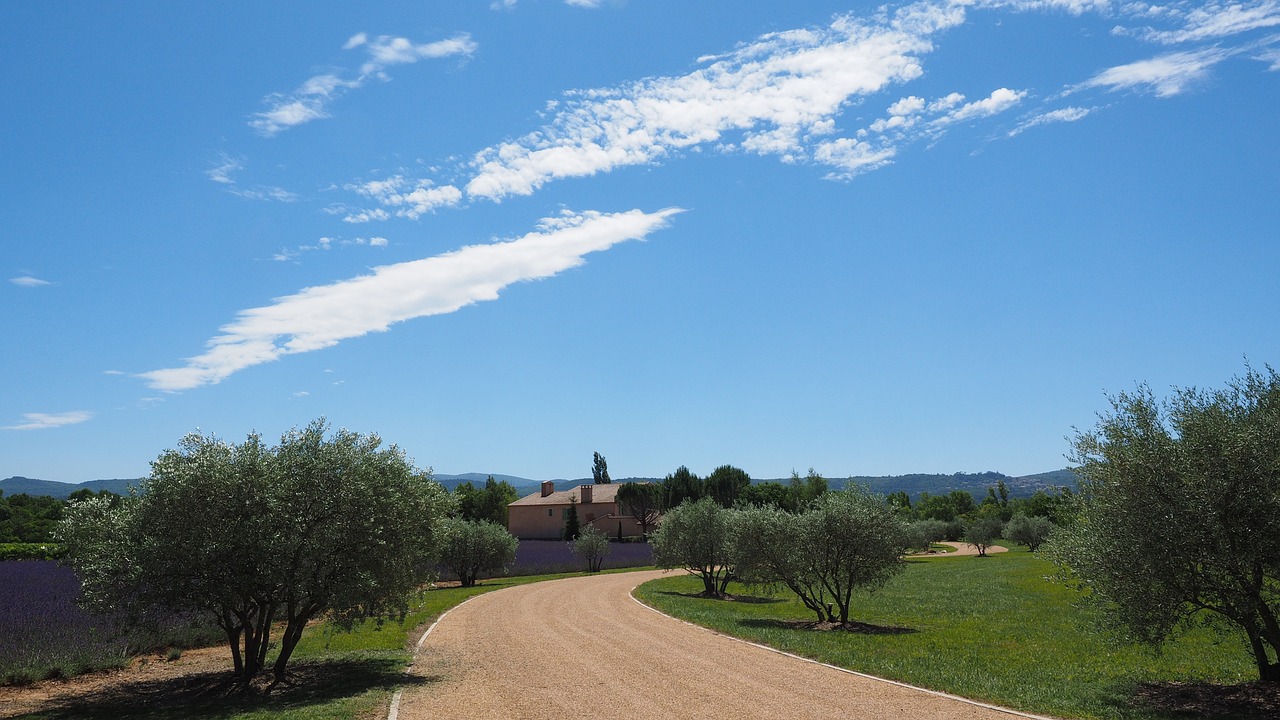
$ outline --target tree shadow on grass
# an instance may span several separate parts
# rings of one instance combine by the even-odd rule
[[[309,663],[303,660],[291,665],[288,679],[269,688],[256,682],[248,690],[227,672],[207,672],[166,679],[120,683],[89,696],[52,700],[41,710],[16,717],[46,720],[103,720],[127,717],[144,719],[207,720],[252,711],[271,713],[286,710],[304,710],[308,707],[359,695],[370,690],[422,685],[438,679],[405,675],[403,660],[388,658],[363,658]]]
[[[656,594],[693,599],[705,599],[718,600],[748,604],[771,604],[784,602],[784,599],[764,596],[734,595],[727,594],[722,596],[709,596],[704,593],[689,593],[666,590],[658,590]]]
[[[1134,707],[1158,712],[1173,718],[1203,718],[1215,720],[1273,720],[1280,717],[1280,684],[1256,681],[1233,685],[1222,685],[1200,682],[1184,682],[1141,683],[1135,686],[1129,697],[1129,704]]]
[[[842,631],[856,634],[873,635],[889,635],[912,634],[920,632],[916,629],[907,627],[878,625],[853,621],[843,624],[836,622],[821,622],[801,620],[766,619],[743,619],[738,622],[743,626],[757,628],[779,628],[792,630],[825,631]]]

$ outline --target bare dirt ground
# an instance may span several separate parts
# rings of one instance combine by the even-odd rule
[[[922,555],[937,557],[947,557],[974,556],[978,555],[978,550],[975,546],[960,542],[954,542],[944,541],[936,544],[946,545],[950,547],[955,548],[955,552],[943,553],[923,553]],[[1008,548],[1001,546],[989,546],[986,552],[989,555],[1007,552]]]
[[[123,691],[181,683],[186,678],[224,673],[230,665],[230,652],[225,646],[185,650],[180,658],[171,661],[157,655],[137,657],[127,668],[87,674],[64,680],[47,680],[24,686],[0,686],[0,718],[8,718],[88,699],[94,699]]]
[[[425,640],[412,671],[426,682],[403,693],[396,720],[434,720],[445,706],[451,718],[516,718],[528,720],[618,716],[644,720],[691,717],[795,719],[926,718],[953,720],[1009,720],[1011,714],[835,670],[752,646],[656,613],[633,600],[629,592],[640,583],[664,575],[659,570],[574,578],[514,587],[479,596],[452,610]]]

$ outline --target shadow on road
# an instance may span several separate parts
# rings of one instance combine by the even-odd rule
[[[127,718],[188,720],[222,718],[248,711],[271,713],[286,709],[297,710],[363,694],[369,690],[428,684],[434,679],[405,675],[403,660],[388,658],[360,658],[319,663],[299,662],[291,668],[288,680],[268,689],[257,684],[247,689],[226,672],[207,672],[166,679],[120,683],[91,696],[51,700],[39,711],[18,716],[30,720],[101,720]]]

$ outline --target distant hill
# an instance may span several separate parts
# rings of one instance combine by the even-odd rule
[[[904,490],[915,500],[922,491],[939,496],[955,490],[968,490],[980,502],[986,495],[987,487],[995,487],[1000,480],[1004,481],[1012,497],[1028,497],[1040,489],[1052,490],[1064,486],[1076,489],[1078,479],[1072,470],[1064,469],[1037,474],[1015,477],[996,472],[941,474],[911,474],[896,476],[855,476],[847,478],[828,478],[831,489],[841,489],[850,484],[860,484],[881,495]],[[61,499],[82,488],[87,488],[96,492],[104,489],[126,495],[128,487],[139,483],[139,479],[112,479],[94,480],[76,484],[49,481],[15,476],[0,481],[0,490],[6,495],[24,494],[33,495],[46,495]],[[514,486],[521,497],[539,491],[541,481],[516,476],[493,473],[466,473],[458,475],[436,474],[434,479],[450,491],[466,481],[480,488],[491,474],[497,481],[505,481]],[[558,490],[592,482],[590,478],[553,480]],[[614,483],[633,481],[660,482],[660,478],[631,478],[615,478]],[[789,483],[789,478],[753,479],[753,483],[770,482]]]
[[[0,490],[7,496],[19,494],[50,496],[59,499],[65,499],[72,493],[82,489],[89,489],[95,492],[106,490],[122,495],[127,494],[129,486],[138,484],[140,479],[107,479],[93,480],[76,484],[51,481],[15,476],[0,481]]]
[[[1039,490],[1054,490],[1062,486],[1068,486],[1074,490],[1077,483],[1075,474],[1069,470],[1059,470],[1035,475],[1015,477],[996,472],[940,474],[915,474],[898,476],[852,477],[843,482],[867,485],[873,492],[884,494],[900,491],[906,492],[915,500],[923,491],[937,496],[957,490],[967,491],[979,502],[986,496],[988,487],[994,487],[1003,480],[1011,497],[1029,497]],[[833,488],[837,481],[831,481]]]

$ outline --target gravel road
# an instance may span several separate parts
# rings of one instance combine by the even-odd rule
[[[573,578],[518,586],[478,596],[449,612],[423,643],[412,671],[427,682],[406,689],[396,710],[397,720],[505,718],[560,720],[570,717],[652,720],[676,718],[862,719],[913,718],[1010,720],[1013,714],[854,675],[759,648],[668,618],[641,605],[630,597],[631,588],[664,573],[648,571]]]

